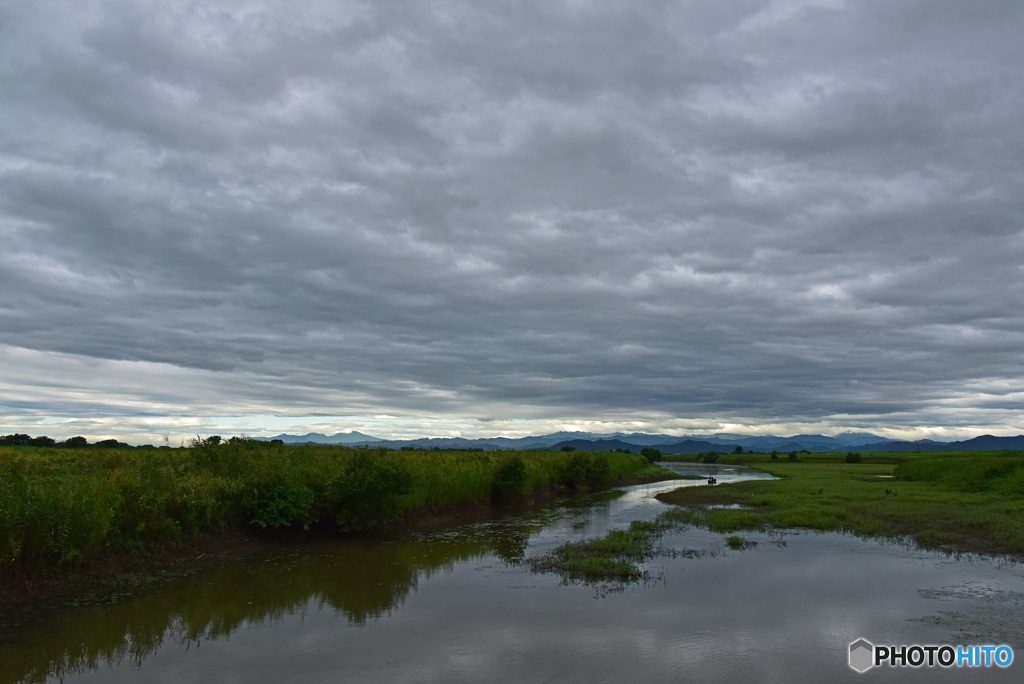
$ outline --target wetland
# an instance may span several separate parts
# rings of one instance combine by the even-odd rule
[[[6,612],[0,622],[0,681],[52,681],[75,682],[280,681],[499,682],[514,679],[551,682],[674,681],[857,681],[860,676],[846,665],[848,643],[862,637],[874,643],[1008,643],[1021,652],[1024,605],[1024,570],[1014,556],[928,550],[903,537],[871,538],[847,533],[761,526],[730,532],[693,519],[662,528],[638,563],[642,576],[613,580],[577,577],[535,567],[533,563],[563,545],[603,538],[613,531],[644,527],[675,508],[656,497],[681,487],[700,489],[704,496],[736,486],[774,485],[767,473],[726,465],[671,464],[678,473],[702,478],[641,484],[551,500],[530,508],[479,511],[429,528],[391,530],[372,537],[323,538],[288,541],[228,557],[209,557],[170,571],[140,589],[107,589],[61,598]],[[957,680],[964,672],[880,668],[869,675],[885,681]],[[1011,681],[1019,664],[1008,669],[971,671],[973,681]],[[728,502],[717,502],[709,510],[745,512]],[[709,488],[702,479],[713,472],[720,484]]]

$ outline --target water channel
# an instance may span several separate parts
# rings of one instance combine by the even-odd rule
[[[653,495],[680,486],[707,486],[701,481],[674,481],[560,500],[530,510],[468,520],[433,531],[406,532],[386,539],[317,540],[255,551],[241,557],[197,563],[195,570],[166,577],[136,594],[82,596],[0,617],[0,682],[524,682],[953,681],[1019,681],[1024,663],[1024,566],[1008,558],[943,555],[896,543],[842,535],[792,531],[744,534],[757,545],[740,551],[728,548],[723,535],[688,526],[661,539],[666,552],[648,563],[651,581],[617,588],[564,584],[558,575],[533,573],[523,560],[570,540],[598,536],[636,519],[651,520],[665,507]],[[861,636],[874,644],[1011,644],[1021,660],[1006,669],[898,669],[879,667],[860,675],[847,666],[847,645]],[[764,476],[754,471],[719,467],[718,482]],[[680,470],[706,475],[699,467]]]

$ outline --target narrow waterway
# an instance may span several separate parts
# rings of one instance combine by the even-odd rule
[[[970,556],[956,558],[900,545],[836,534],[798,533],[744,534],[757,545],[743,550],[730,550],[723,535],[688,527],[661,539],[666,552],[647,563],[653,580],[613,591],[596,586],[564,585],[557,575],[532,573],[523,560],[569,540],[597,536],[637,519],[651,520],[665,507],[653,495],[680,486],[707,486],[700,480],[658,483],[554,502],[530,511],[467,521],[443,529],[374,540],[324,540],[281,547],[229,560],[198,564],[193,572],[169,577],[137,594],[88,596],[0,618],[0,682],[39,681],[88,682],[537,682],[934,681],[1019,681],[1024,661],[1005,669],[874,669],[861,676],[847,666],[847,645],[861,636],[874,644],[1010,644],[1024,660],[1024,568],[1007,558]],[[764,475],[740,469],[717,468],[718,482]]]

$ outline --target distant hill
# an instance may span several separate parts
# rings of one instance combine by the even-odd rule
[[[915,442],[901,442],[889,441],[862,447],[861,450],[881,452],[890,451],[985,451],[1008,450],[1024,450],[1024,436],[1001,437],[989,435],[984,435],[967,440],[951,442],[937,442],[930,440],[922,440]]]
[[[481,439],[453,438],[425,438],[406,440],[388,440],[354,431],[329,436],[319,433],[300,435],[282,434],[260,440],[280,439],[287,444],[339,444],[352,446],[367,445],[395,449],[403,448],[482,449],[489,451],[499,449],[524,450],[574,448],[580,450],[601,451],[626,450],[636,453],[648,446],[670,455],[712,452],[729,453],[740,447],[745,451],[767,452],[774,451],[842,452],[851,451],[878,452],[1024,450],[1024,436],[1004,437],[985,435],[959,442],[939,442],[931,440],[910,441],[888,440],[870,433],[845,433],[834,436],[803,434],[786,437],[771,435],[745,435],[721,433],[709,436],[680,436],[640,433],[619,433],[607,434],[576,432],[563,432],[519,438],[494,437]]]
[[[696,454],[713,451],[723,452],[724,451],[734,451],[737,444],[720,443],[703,440],[689,439],[685,439],[674,443],[657,445],[654,447],[663,453],[668,455],[691,454]]]
[[[618,450],[623,450],[638,454],[643,447],[639,445],[623,441],[619,439],[601,439],[595,440],[575,439],[559,442],[546,448],[554,450],[559,450],[567,447],[577,449],[583,451],[597,451],[608,452]]]
[[[383,441],[379,438],[354,431],[347,433],[337,433],[330,436],[320,433],[308,433],[304,435],[296,435],[282,434],[267,438],[257,438],[265,441],[280,439],[286,444],[305,444],[309,443],[328,444],[366,444]]]

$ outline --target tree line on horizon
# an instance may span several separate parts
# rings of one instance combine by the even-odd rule
[[[102,440],[92,444],[84,436],[74,436],[62,441],[46,436],[33,437],[27,434],[16,433],[0,436],[0,446],[26,446],[75,449],[91,447],[106,448],[133,448],[129,444],[113,439]]]

